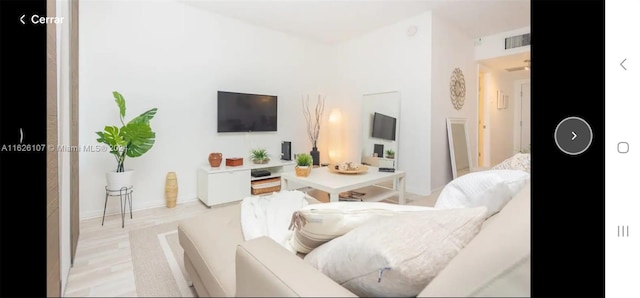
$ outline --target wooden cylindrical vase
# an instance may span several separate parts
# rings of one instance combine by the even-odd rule
[[[166,179],[165,189],[166,203],[167,207],[170,208],[174,208],[176,205],[178,190],[177,177],[175,172],[168,172]]]

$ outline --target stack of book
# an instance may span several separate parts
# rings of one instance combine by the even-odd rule
[[[349,192],[344,192],[339,194],[339,200],[342,201],[363,201],[363,196],[364,198],[365,193],[353,191],[347,191]]]

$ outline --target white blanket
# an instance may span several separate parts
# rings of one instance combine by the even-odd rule
[[[241,204],[241,224],[244,237],[246,241],[263,236],[267,236],[288,249],[288,241],[291,237],[293,232],[288,229],[291,221],[292,213],[309,204],[305,198],[305,194],[296,190],[291,191],[283,191],[274,193],[268,196],[253,196],[244,198]]]

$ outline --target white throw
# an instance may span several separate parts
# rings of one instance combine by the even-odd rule
[[[241,204],[241,224],[244,237],[246,241],[266,235],[289,250],[288,241],[291,237],[293,232],[288,229],[291,221],[292,213],[309,204],[305,197],[305,193],[295,190],[290,191],[283,191],[274,193],[268,196],[252,196],[244,198]]]

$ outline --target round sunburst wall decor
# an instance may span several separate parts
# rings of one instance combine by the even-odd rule
[[[456,110],[460,110],[463,107],[466,93],[466,90],[464,76],[462,72],[459,68],[455,68],[451,75],[450,84],[450,88],[451,100],[453,105]]]

